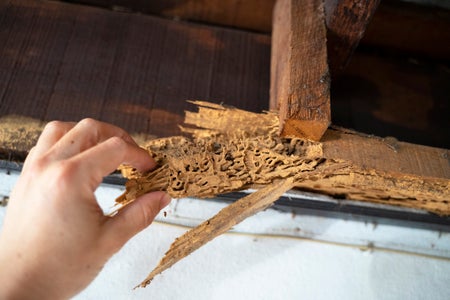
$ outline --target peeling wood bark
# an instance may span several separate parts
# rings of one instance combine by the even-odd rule
[[[322,0],[279,0],[275,5],[273,19],[271,66],[270,108],[279,111],[281,135],[286,137],[291,136],[319,141],[331,122],[330,101],[330,83],[327,56],[326,31],[323,4]]]

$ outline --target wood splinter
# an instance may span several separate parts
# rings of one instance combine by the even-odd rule
[[[265,187],[245,197],[244,197],[224,208],[216,215],[194,228],[188,231],[174,241],[165,255],[156,267],[138,287],[146,287],[153,279],[157,275],[168,269],[177,262],[190,254],[218,236],[226,232],[236,225],[252,215],[269,207],[280,197],[287,191],[293,187],[293,179],[289,178],[275,182],[271,185]]]

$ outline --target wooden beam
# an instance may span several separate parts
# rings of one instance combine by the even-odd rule
[[[119,11],[128,11],[159,15],[172,19],[176,18],[181,20],[198,21],[213,24],[229,26],[261,32],[270,32],[272,25],[271,21],[273,6],[276,0],[248,0],[244,1],[238,0],[230,0],[226,1],[218,0],[132,0],[73,0],[70,2],[76,2],[108,8]]]
[[[280,131],[282,136],[293,136],[319,141],[330,123],[330,83],[327,59],[326,32],[322,0],[278,0],[275,6],[273,18],[271,69],[270,108],[279,111],[280,121]]]
[[[322,140],[323,152],[325,157],[336,159],[344,159],[364,168],[375,169],[379,171],[400,173],[407,174],[413,174],[419,176],[450,179],[450,150],[446,149],[413,144],[400,141],[393,137],[379,137],[372,135],[365,134],[342,128],[332,127],[325,134]]]
[[[325,0],[326,23],[328,30],[327,34],[328,44],[328,50],[329,62],[332,76],[338,75],[347,64],[356,47],[363,36],[367,26],[375,11],[380,1],[381,0],[368,0],[364,1],[346,0]]]
[[[182,123],[184,110],[190,108],[187,99],[206,99],[256,111],[267,110],[269,105],[270,39],[268,35],[184,22],[180,22],[139,14],[127,14],[99,8],[54,1],[11,0],[0,2],[0,116],[12,114],[26,116],[45,121],[56,119],[64,121],[76,121],[88,116],[118,125],[131,132],[141,132],[161,137],[179,134],[178,124]]]

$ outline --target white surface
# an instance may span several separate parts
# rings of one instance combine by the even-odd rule
[[[234,229],[242,233],[228,233],[217,238],[157,277],[147,288],[132,290],[134,286],[141,282],[162,257],[174,239],[186,231],[186,227],[171,225],[166,222],[192,226],[213,215],[226,204],[219,202],[190,199],[174,200],[166,210],[167,218],[160,214],[158,221],[135,237],[116,255],[110,260],[95,281],[74,299],[288,299],[450,299],[450,234],[428,230],[381,224],[376,224],[279,212],[271,209],[248,219]],[[104,185],[96,193],[100,202],[106,205],[121,191],[117,187]],[[16,179],[16,174],[7,175],[3,169],[0,173],[0,196],[8,194]],[[0,208],[0,222],[6,209]],[[285,237],[267,236],[281,233]]]

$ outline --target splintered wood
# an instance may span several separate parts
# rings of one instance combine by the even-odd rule
[[[147,192],[161,190],[167,191],[173,198],[190,197],[213,197],[220,194],[252,187],[260,187],[259,191],[241,199],[222,210],[217,215],[193,229],[175,241],[159,264],[139,286],[145,287],[157,275],[214,238],[249,216],[268,207],[286,191],[294,187],[352,199],[422,209],[442,215],[450,215],[450,180],[446,178],[435,178],[381,171],[361,167],[348,160],[324,157],[321,143],[294,138],[290,139],[279,137],[278,114],[268,112],[259,114],[199,101],[193,101],[199,108],[198,113],[186,112],[186,127],[182,127],[183,131],[192,135],[192,138],[182,137],[173,137],[153,140],[147,143],[146,148],[158,163],[159,168],[146,174],[140,174],[127,167],[122,168],[123,173],[128,179],[125,193],[117,199],[117,206],[121,208]]]

